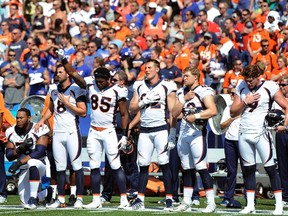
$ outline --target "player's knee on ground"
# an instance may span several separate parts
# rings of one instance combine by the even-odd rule
[[[272,191],[281,190],[281,183],[280,178],[276,169],[275,165],[267,167],[264,167],[269,177],[270,178]]]
[[[256,168],[256,164],[254,165],[249,166],[245,166],[243,167],[244,171],[243,174],[245,181],[245,185],[247,190],[255,190],[256,188],[256,180],[255,176]]]
[[[33,166],[38,167],[39,161],[38,159],[31,159],[27,161],[28,168],[33,167]]]
[[[213,179],[210,175],[207,169],[202,169],[204,170],[198,170],[199,174],[201,177],[202,182],[204,187],[204,189],[209,189],[213,188]]]

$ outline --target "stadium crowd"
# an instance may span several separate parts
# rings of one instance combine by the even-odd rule
[[[193,119],[185,117],[185,121],[191,123],[200,119],[207,119],[215,115],[215,103],[210,99],[211,94],[231,93],[236,94],[235,89],[240,80],[248,81],[251,77],[270,82],[270,88],[276,91],[273,83],[285,84],[285,78],[288,74],[287,65],[288,45],[288,3],[284,0],[170,0],[158,0],[154,1],[140,0],[110,0],[98,1],[62,0],[32,1],[4,0],[1,5],[0,62],[0,89],[3,95],[6,109],[17,113],[17,117],[27,116],[29,121],[29,113],[22,110],[25,114],[17,112],[21,101],[32,94],[46,96],[56,90],[51,87],[61,79],[61,89],[73,85],[78,95],[74,102],[78,105],[71,115],[85,116],[86,102],[83,98],[83,89],[95,84],[101,91],[112,83],[122,80],[122,87],[127,87],[128,105],[118,98],[122,122],[130,108],[130,121],[136,124],[147,114],[135,115],[138,111],[155,101],[158,95],[149,95],[150,99],[144,100],[139,103],[134,102],[145,98],[145,94],[140,99],[141,81],[157,71],[159,79],[152,77],[148,85],[153,86],[162,80],[172,80],[177,85],[163,84],[169,93],[164,98],[163,104],[168,102],[170,114],[169,119],[170,132],[167,136],[169,146],[165,150],[171,151],[175,147],[176,125],[184,103],[194,98],[194,94],[183,98],[179,97],[183,84],[187,87],[207,86],[199,94],[203,94],[202,102],[209,112],[204,116],[194,115]],[[216,207],[214,201],[210,176],[205,163],[195,167],[186,164],[188,159],[180,155],[185,179],[184,200],[190,205],[193,189],[189,190],[195,183],[195,168],[205,183],[204,187],[207,195],[207,207],[204,212],[214,212]],[[173,200],[178,200],[178,196],[169,181],[172,177],[167,158],[158,159],[163,172],[165,188],[169,188],[166,197],[166,208],[170,210]],[[98,166],[96,162],[93,166],[93,182],[98,185],[94,190],[92,203],[85,208],[100,208],[98,181]],[[129,208],[136,209],[144,209],[144,195],[146,183],[138,184],[138,196]],[[228,127],[247,106],[258,102],[259,98],[246,97],[246,101],[242,98],[244,105],[238,97],[235,101],[244,106],[240,111],[234,107],[234,119],[224,127]],[[120,192],[126,190],[118,183],[123,181],[123,173],[117,161],[115,165],[110,157],[106,158],[115,174]],[[76,185],[81,184],[83,172],[75,161],[71,161],[76,177]],[[148,161],[144,160],[140,162],[139,179],[146,179]],[[280,189],[272,167],[267,174],[274,180],[274,188]],[[63,177],[63,167],[57,165],[57,184]],[[126,196],[121,196],[120,208],[128,207]],[[90,77],[106,80],[103,85],[91,82]],[[283,196],[283,204],[287,206],[288,199],[287,188]],[[51,203],[52,207],[59,207],[66,200],[62,197],[59,203]],[[96,117],[90,125],[97,124],[97,130],[102,127]],[[5,203],[7,194],[0,192],[0,201]],[[251,213],[256,210],[249,205],[243,213]],[[276,201],[279,208],[275,210],[275,214],[280,214],[282,210],[279,203],[280,198]],[[25,203],[29,208],[33,208],[34,200]],[[68,106],[65,97],[60,97],[60,102]],[[132,127],[121,125],[119,129],[130,130]],[[77,191],[77,198],[82,199],[83,192]],[[188,207],[183,205],[177,211],[185,211]],[[287,176],[287,165],[282,165],[286,173],[281,176]],[[223,200],[223,205],[227,205],[232,200]],[[65,80],[66,75],[71,77],[71,83]],[[90,101],[93,110],[98,105]],[[140,130],[140,144],[145,140],[141,134]],[[188,80],[195,75],[198,81]],[[249,200],[255,199],[253,194],[249,194]],[[75,207],[82,207],[82,203],[75,203]],[[249,72],[249,69],[260,72],[254,74]],[[48,119],[48,114],[37,127]],[[88,154],[92,157],[95,153],[93,149]],[[126,95],[116,88],[120,93],[117,97]],[[120,141],[124,138],[116,131]],[[67,154],[77,154],[70,149]],[[149,129],[149,121],[143,128]],[[50,115],[57,110],[52,107]],[[0,155],[5,153],[2,145]],[[108,102],[103,100],[103,108]],[[61,197],[65,195],[61,187]],[[276,97],[282,106],[283,101]],[[39,159],[37,154],[32,157]],[[250,174],[249,179],[254,182]],[[243,74],[247,66],[247,72]],[[60,126],[56,125],[60,131]]]

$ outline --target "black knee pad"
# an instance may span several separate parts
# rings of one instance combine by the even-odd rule
[[[266,171],[269,176],[277,175],[278,174],[276,168],[276,166],[274,165],[268,167],[264,167]]]
[[[209,189],[213,188],[213,179],[210,175],[207,169],[202,169],[204,170],[198,170],[199,174],[201,177],[202,182],[203,182],[204,189]]]
[[[270,179],[272,191],[282,190],[281,189],[281,182],[280,178],[276,169],[276,166],[274,165],[268,167],[264,167]]]

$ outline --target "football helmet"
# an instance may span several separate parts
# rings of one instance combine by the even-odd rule
[[[127,155],[131,154],[134,150],[134,146],[135,142],[134,144],[134,139],[130,136],[127,141],[127,144],[124,149],[123,147],[121,150],[123,153]]]
[[[227,169],[226,160],[227,159],[223,158],[219,160],[216,164],[216,169],[218,173],[227,173]]]
[[[274,110],[269,111],[267,115],[265,116],[265,120],[266,128],[268,129],[272,129],[276,127],[284,124],[285,115],[284,114],[281,110],[277,109],[272,109]]]

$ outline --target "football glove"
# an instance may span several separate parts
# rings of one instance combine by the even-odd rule
[[[17,147],[16,152],[18,155],[25,154],[26,154],[26,155],[30,153],[31,151],[30,147],[32,147],[34,142],[33,143],[33,139],[31,138],[32,137],[28,138],[28,135],[21,145]]]
[[[176,128],[170,128],[168,139],[168,142],[166,148],[167,151],[174,149],[176,144]]]
[[[20,163],[22,162],[19,161],[15,162],[9,167],[8,171],[13,174],[16,173],[16,172],[22,164]]]
[[[61,60],[65,59],[66,57],[64,53],[64,50],[63,49],[59,49],[55,51],[55,52]]]
[[[128,143],[127,140],[127,136],[122,136],[122,137],[118,143],[119,149],[120,150],[125,149]]]
[[[156,103],[160,100],[160,95],[154,92],[155,91],[150,91],[150,92],[143,97],[143,98],[138,104],[140,108],[141,109],[147,105],[149,104]]]

